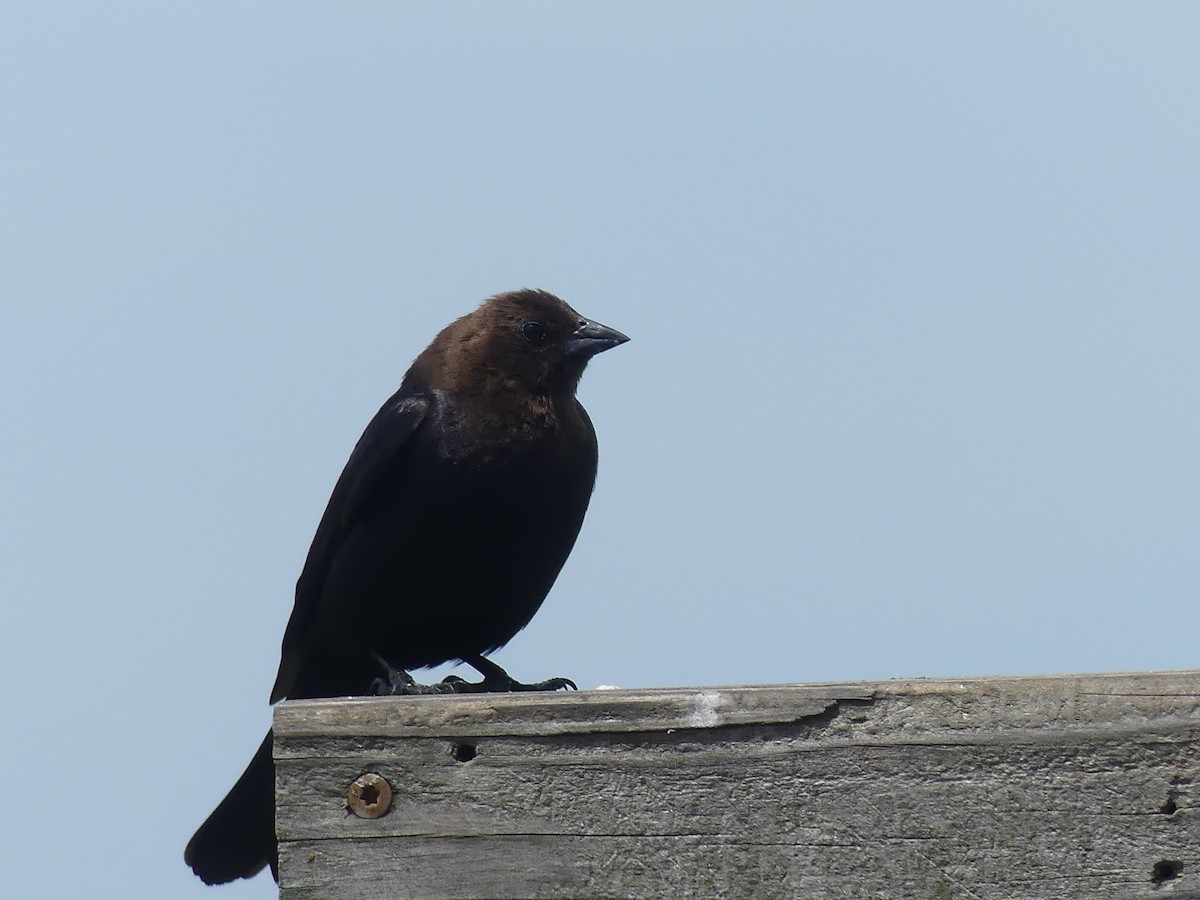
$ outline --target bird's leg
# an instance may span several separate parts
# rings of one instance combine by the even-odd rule
[[[456,676],[450,676],[440,683],[457,693],[509,692],[522,691],[552,691],[564,689],[577,690],[575,683],[570,679],[558,677],[535,683],[524,683],[514,680],[501,666],[481,656],[463,657],[464,661],[480,672],[483,677],[481,682],[468,682]]]
[[[387,676],[374,679],[371,685],[371,692],[373,696],[420,695],[457,693],[456,689],[446,682],[430,685],[418,684],[407,671],[395,668],[377,654],[372,654]]]

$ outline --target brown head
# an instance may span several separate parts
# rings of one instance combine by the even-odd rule
[[[447,326],[415,361],[409,374],[431,387],[462,395],[572,397],[588,361],[595,355],[629,340],[624,334],[583,317],[563,301],[546,291],[527,289],[492,296],[477,309]]]

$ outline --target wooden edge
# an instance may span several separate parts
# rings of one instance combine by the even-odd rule
[[[636,732],[792,723],[835,716],[842,706],[906,700],[925,703],[941,699],[960,709],[964,704],[1004,708],[1006,698],[1022,701],[1023,710],[1013,724],[1028,720],[1030,699],[1043,700],[1049,715],[1067,702],[1120,704],[1123,698],[1138,707],[1140,717],[1153,716],[1155,699],[1190,698],[1195,702],[1175,705],[1177,713],[1189,719],[1200,714],[1200,670],[1181,671],[947,679],[913,679],[870,682],[563,692],[305,700],[280,702],[273,715],[276,739],[313,736],[413,737],[467,735],[543,735],[608,732]]]

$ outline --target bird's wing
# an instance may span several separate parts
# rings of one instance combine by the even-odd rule
[[[385,403],[368,425],[353,451],[334,488],[313,540],[296,588],[295,605],[283,639],[280,668],[271,696],[272,704],[286,695],[293,686],[313,617],[318,608],[324,578],[346,534],[355,521],[380,493],[379,487],[400,464],[413,437],[429,416],[431,401],[426,395],[413,393],[403,388]]]

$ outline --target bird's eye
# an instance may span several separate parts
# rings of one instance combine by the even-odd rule
[[[541,346],[544,342],[546,338],[546,332],[543,326],[535,322],[528,322],[523,325],[522,330],[524,337],[532,344],[536,346]]]

